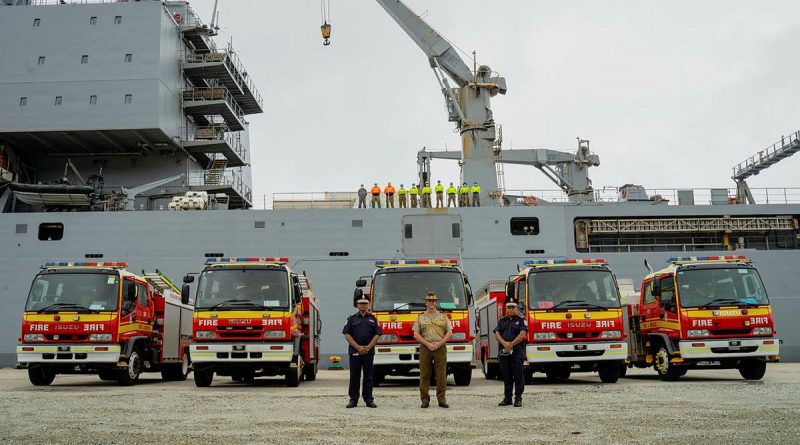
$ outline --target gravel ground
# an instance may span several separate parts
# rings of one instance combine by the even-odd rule
[[[595,374],[576,374],[564,384],[548,384],[541,379],[526,387],[523,408],[497,407],[502,395],[502,382],[488,381],[476,370],[471,387],[448,387],[449,409],[420,409],[418,393],[414,380],[392,380],[374,391],[378,408],[345,409],[348,371],[321,371],[316,382],[303,382],[299,388],[284,388],[280,379],[258,379],[254,385],[237,384],[218,376],[212,388],[196,388],[191,378],[185,382],[162,382],[153,375],[145,377],[136,387],[120,387],[91,376],[59,376],[50,387],[32,387],[24,370],[0,369],[0,443],[85,444],[293,443],[365,444],[380,443],[568,443],[572,444],[645,443],[707,444],[800,443],[800,364],[770,364],[764,381],[744,382],[736,371],[692,371],[678,382],[660,382],[652,370],[633,370],[617,384],[603,385]]]

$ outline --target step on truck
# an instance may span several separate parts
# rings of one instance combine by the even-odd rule
[[[189,346],[191,335],[192,307],[181,302],[179,291],[161,272],[134,274],[127,270],[128,264],[124,262],[48,262],[34,278],[24,310],[20,343],[16,348],[19,367],[26,368],[32,385],[42,386],[51,384],[57,374],[96,374],[103,380],[115,380],[122,385],[134,385],[142,372],[160,372],[164,380],[180,381],[186,379],[190,368]]]
[[[447,374],[453,374],[456,386],[466,386],[470,384],[472,368],[472,341],[469,311],[472,295],[467,276],[463,272],[456,259],[421,259],[417,260],[394,260],[376,261],[376,267],[370,280],[363,278],[357,280],[354,295],[355,300],[367,293],[370,297],[370,308],[380,324],[382,333],[375,348],[374,369],[374,383],[379,386],[387,376],[418,376],[420,346],[414,338],[412,327],[419,314],[426,310],[425,295],[432,290],[439,298],[438,309],[450,319],[453,331],[451,339],[447,344]]]
[[[520,310],[528,325],[525,372],[527,382],[532,382],[534,372],[544,372],[550,382],[567,380],[573,372],[597,372],[603,383],[615,383],[619,378],[627,359],[627,344],[624,339],[623,316],[616,279],[604,259],[542,259],[525,262],[525,268],[514,275],[504,285],[496,281],[489,282],[479,290],[474,308],[476,315],[476,359],[479,359],[487,379],[499,378],[498,354],[499,348],[493,332],[499,318],[505,316],[505,301],[511,299],[518,302]]]
[[[687,256],[668,258],[668,267],[655,272],[651,270],[642,283],[639,301],[628,306],[627,328],[630,345],[630,366],[644,368],[652,366],[663,380],[676,381],[690,369],[738,369],[742,377],[749,380],[759,380],[764,376],[767,362],[779,362],[779,340],[776,336],[771,307],[766,290],[757,270],[746,256]]]
[[[199,275],[196,291],[192,341],[190,350],[194,364],[194,382],[199,387],[209,387],[215,375],[228,376],[235,382],[252,383],[256,377],[283,376],[287,387],[297,387],[301,380],[311,381],[316,379],[318,369],[321,326],[318,301],[305,274],[296,274],[288,265],[288,258],[267,257],[209,258]],[[195,276],[191,274],[184,277],[183,298],[188,299]]]

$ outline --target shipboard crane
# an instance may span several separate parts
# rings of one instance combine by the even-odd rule
[[[755,204],[756,202],[746,181],[747,178],[758,174],[763,170],[792,155],[800,150],[800,129],[788,136],[782,136],[780,141],[777,142],[733,167],[733,174],[732,178],[735,182],[737,186],[737,202],[742,203]]]
[[[486,199],[488,196],[497,197],[498,189],[493,146],[496,138],[496,130],[492,112],[490,99],[498,94],[505,94],[507,90],[505,78],[494,75],[490,67],[482,65],[473,71],[461,58],[451,44],[402,2],[398,0],[376,0],[427,56],[444,96],[450,121],[455,122],[462,138],[462,149],[460,159],[462,166],[462,180],[470,184],[476,181],[482,188],[481,202],[488,204],[498,200]],[[453,159],[454,153],[449,153],[444,159]],[[451,88],[448,78],[454,82],[456,86]],[[439,152],[426,152],[433,157]]]

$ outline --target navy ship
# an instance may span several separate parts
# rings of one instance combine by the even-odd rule
[[[460,163],[462,182],[481,184],[480,207],[382,209],[377,211],[358,210],[355,193],[329,193],[313,198],[275,199],[271,209],[253,210],[248,115],[264,112],[264,101],[232,44],[217,45],[215,22],[205,24],[186,1],[66,1],[0,0],[0,27],[16,44],[3,47],[0,69],[0,263],[0,366],[13,366],[21,315],[33,276],[47,261],[128,261],[132,270],[157,268],[174,279],[200,270],[208,258],[247,256],[287,256],[293,269],[307,272],[319,297],[323,323],[323,354],[342,354],[346,348],[339,329],[352,308],[353,284],[381,259],[458,258],[474,286],[510,275],[525,259],[605,257],[626,295],[634,295],[646,271],[643,260],[656,264],[676,255],[747,255],[759,269],[773,305],[784,360],[800,361],[800,328],[790,320],[800,309],[800,297],[791,281],[800,260],[800,204],[784,193],[761,194],[748,187],[746,179],[800,150],[800,133],[788,135],[734,168],[735,188],[669,190],[653,193],[633,183],[611,190],[593,188],[589,171],[600,164],[588,141],[579,140],[575,152],[538,149],[506,150],[492,112],[491,99],[508,91],[506,80],[487,66],[465,63],[451,44],[400,1],[377,1],[426,55],[442,92],[448,117],[462,137],[462,151],[420,151],[417,155],[418,183],[429,181],[431,159],[449,159]],[[503,184],[504,164],[531,165],[552,180],[558,191],[550,194],[511,193]]]

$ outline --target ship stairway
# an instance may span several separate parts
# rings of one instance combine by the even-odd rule
[[[155,272],[149,272],[149,273],[144,270],[142,272],[144,278],[152,285],[161,291],[162,293],[168,290],[180,294],[180,290],[162,273],[156,268]]]
[[[733,179],[737,181],[741,181],[757,174],[763,170],[792,155],[800,150],[800,129],[789,136],[783,136],[780,141],[750,157],[733,168]]]
[[[227,159],[221,158],[214,158],[211,162],[205,174],[205,185],[219,185],[223,182],[225,169],[227,165]]]
[[[502,155],[502,127],[499,127],[498,130],[499,134],[498,138],[494,141],[493,146],[494,160],[496,169],[497,183],[499,191],[501,195],[505,195],[505,182],[504,167]]]

